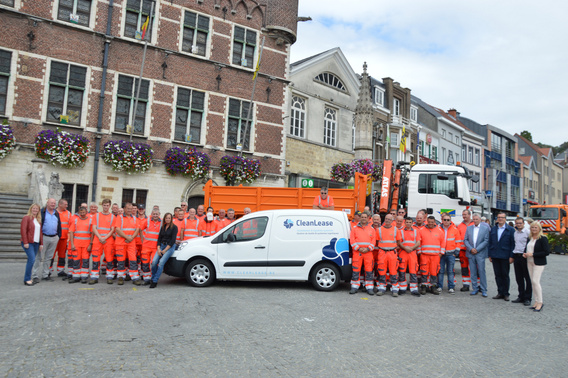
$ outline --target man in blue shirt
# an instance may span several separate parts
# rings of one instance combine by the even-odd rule
[[[42,280],[47,281],[54,281],[50,276],[50,269],[51,261],[54,255],[62,231],[61,224],[58,212],[56,210],[56,200],[52,198],[49,198],[44,209],[41,212],[42,224],[43,242],[44,246],[33,266],[32,275],[34,282],[39,283],[40,281],[39,276],[41,267]]]
[[[514,237],[515,229],[507,224],[506,219],[506,213],[500,212],[497,216],[497,223],[491,230],[489,240],[489,258],[494,270],[498,293],[493,299],[503,299],[509,302],[509,295],[510,279],[509,277],[510,265],[514,260],[514,256],[513,251],[515,247],[515,241]]]

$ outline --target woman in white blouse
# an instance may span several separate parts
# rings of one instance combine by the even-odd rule
[[[530,235],[525,252],[523,255],[527,259],[527,263],[532,285],[533,297],[535,301],[534,306],[530,307],[534,312],[540,312],[543,307],[543,302],[542,289],[540,283],[541,276],[547,263],[546,256],[550,254],[550,249],[547,237],[543,234],[540,222],[535,221],[530,224]]]

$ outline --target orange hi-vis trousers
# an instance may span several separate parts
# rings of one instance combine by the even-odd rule
[[[406,279],[406,274],[407,269],[410,277],[410,291],[417,291],[418,287],[416,286],[418,285],[417,274],[419,267],[416,251],[408,252],[401,249],[399,252],[399,257],[398,280],[400,291],[406,291],[408,287],[408,283]]]
[[[440,255],[432,253],[422,253],[420,259],[420,272],[423,278],[422,284],[426,284],[429,288],[430,287],[437,284],[437,279],[440,268]],[[430,277],[430,281],[427,284],[428,276]]]
[[[157,250],[157,246],[153,247],[143,246],[141,253],[141,261],[142,277],[144,281],[151,281],[151,272],[150,265],[152,261],[153,257]]]
[[[387,250],[379,249],[378,260],[376,264],[379,277],[379,285],[378,289],[383,292],[386,291],[386,274],[388,273],[390,276],[390,281],[392,288],[392,292],[398,292],[399,288],[397,277],[398,277],[398,257],[395,250]]]
[[[98,279],[100,272],[100,265],[103,255],[107,261],[107,265],[112,268],[112,259],[110,263],[108,261],[108,257],[114,255],[113,251],[114,247],[114,241],[112,237],[106,240],[104,244],[101,243],[95,235],[93,242],[91,253],[92,257],[92,267],[90,275],[92,279]],[[108,275],[108,267],[107,269],[107,277]]]
[[[353,251],[352,264],[352,277],[351,284],[352,288],[359,288],[360,282],[359,284],[360,277],[359,277],[361,270],[362,265],[364,264],[365,274],[365,287],[368,291],[370,289],[372,290],[374,286],[373,279],[373,268],[374,264],[373,259],[373,253],[372,251],[364,253],[361,253],[357,251]]]

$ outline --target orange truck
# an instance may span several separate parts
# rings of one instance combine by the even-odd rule
[[[530,207],[529,216],[533,219],[540,222],[545,233],[549,233],[553,232],[560,233],[567,233],[568,221],[568,205],[560,204],[554,205],[535,205]]]
[[[204,187],[204,205],[213,207],[215,210],[233,208],[237,215],[242,215],[245,207],[249,207],[253,212],[265,210],[280,209],[312,209],[314,198],[320,194],[320,188],[292,188],[270,187],[222,186],[214,186],[210,179]],[[368,177],[356,172],[353,189],[329,189],[327,194],[333,198],[335,210],[344,211],[351,220],[355,211],[363,211],[366,202]]]

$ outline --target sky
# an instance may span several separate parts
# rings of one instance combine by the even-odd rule
[[[374,0],[299,0],[299,16],[311,17],[312,21],[298,23],[297,42],[291,46],[291,61],[293,62],[335,47],[340,47],[355,72],[361,74],[364,61],[368,66],[368,73],[376,78],[390,77],[411,89],[411,93],[431,105],[446,110],[454,108],[464,116],[482,124],[490,124],[513,134],[526,130],[532,133],[533,141],[558,146],[568,138],[568,2],[560,0],[543,0],[537,1],[511,0],[419,0],[394,1]]]

